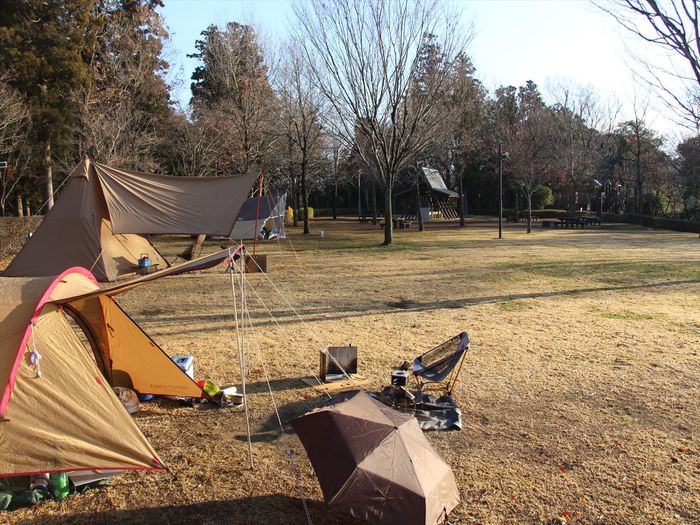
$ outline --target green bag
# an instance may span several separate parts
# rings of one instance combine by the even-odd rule
[[[11,503],[13,498],[13,494],[9,492],[0,492],[0,510],[4,510],[8,508]]]
[[[23,507],[32,506],[46,501],[51,499],[50,495],[47,491],[40,489],[35,489],[31,490],[26,490],[13,497],[12,502],[12,507]]]

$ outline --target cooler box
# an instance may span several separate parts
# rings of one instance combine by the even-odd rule
[[[171,358],[176,365],[187,374],[190,378],[194,380],[194,360],[193,356],[172,356]]]

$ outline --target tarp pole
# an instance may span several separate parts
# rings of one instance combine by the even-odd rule
[[[239,358],[239,362],[241,377],[241,388],[246,421],[246,428],[248,447],[250,465],[251,469],[254,469],[250,428],[249,413],[246,389],[245,370],[245,366],[242,331],[244,325],[239,325],[234,276],[235,262],[229,247],[229,253],[231,258],[230,281],[231,279],[232,294],[234,306],[234,313],[236,336]],[[242,250],[241,265],[241,278],[240,282],[241,294],[241,303],[243,308],[245,299],[243,287],[244,280],[245,256],[245,250]]]
[[[258,227],[259,213],[261,196],[262,188],[262,181],[263,173],[261,169],[258,179],[258,194],[256,212],[256,217],[254,234],[253,245],[253,257],[256,253],[256,246],[257,236],[259,232]]]

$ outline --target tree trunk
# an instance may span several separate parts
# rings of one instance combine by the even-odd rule
[[[191,260],[196,259],[200,255],[203,248],[203,245],[206,239],[206,234],[199,234],[191,245],[189,249],[189,253],[187,253],[185,257],[187,260]]]
[[[25,204],[25,215],[26,217],[30,217],[31,215],[31,209],[30,204],[28,199]]]
[[[641,178],[638,174],[637,184],[638,202],[638,220],[640,225],[643,225],[644,201],[643,184]]]
[[[527,204],[528,208],[527,225],[527,234],[531,233],[532,215],[532,206],[531,208],[532,202],[531,204],[532,198],[532,193],[527,193]]]
[[[421,211],[420,188],[419,183],[418,168],[416,168],[416,177],[415,181],[416,195],[416,204],[417,216],[419,231],[422,232],[424,231],[424,225]]]
[[[298,227],[299,198],[299,189],[294,178],[292,178],[292,196],[293,218],[293,227]]]
[[[17,192],[16,197],[16,203],[17,215],[18,217],[22,217],[24,215],[23,210],[23,201],[22,196],[20,192]]]
[[[463,170],[461,170],[459,180],[459,215],[460,219],[459,224],[460,228],[465,226],[465,198],[463,188]]]
[[[333,199],[332,204],[332,214],[333,220],[337,220],[337,204],[338,190],[337,169],[334,175],[334,176],[334,178]]]
[[[308,235],[310,231],[309,228],[308,203],[308,195],[306,183],[306,168],[305,163],[302,165],[301,176],[301,189],[303,210],[304,214],[303,219],[304,224],[303,233]]]
[[[51,147],[51,143],[47,140],[45,145],[44,158],[45,175],[44,194],[44,201],[47,207],[47,211],[51,209],[54,205],[53,190],[52,168]]]
[[[376,180],[373,179],[371,189],[372,213],[372,224],[377,226],[378,222],[377,199],[376,192]]]
[[[393,193],[390,185],[388,183],[386,188],[385,203],[385,215],[384,236],[384,240],[383,245],[388,246],[392,244],[393,240],[393,220],[392,201]]]
[[[359,222],[362,218],[362,205],[361,201],[362,195],[362,187],[361,183],[362,173],[358,171],[358,191],[357,195],[358,211],[358,220]]]

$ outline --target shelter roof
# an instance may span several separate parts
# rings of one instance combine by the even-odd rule
[[[442,177],[438,171],[431,168],[423,167],[422,172],[425,178],[432,190],[450,196],[458,197],[457,193],[453,191],[448,189]]]

